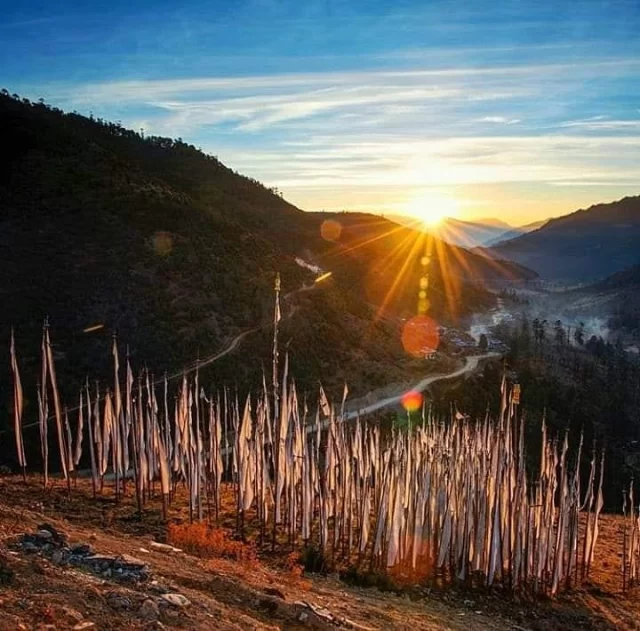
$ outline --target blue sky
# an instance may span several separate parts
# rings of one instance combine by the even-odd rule
[[[6,3],[2,0],[0,27],[0,85],[23,96],[107,118],[150,133],[184,138],[241,172],[281,189],[288,199],[305,209],[350,209],[419,214],[445,210],[466,219],[495,215],[513,223],[523,223],[640,191],[640,1],[527,2],[399,2],[311,0],[300,2],[266,0],[223,2],[123,2],[97,3],[65,1]]]

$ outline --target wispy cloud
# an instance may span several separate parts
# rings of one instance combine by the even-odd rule
[[[613,131],[620,130],[624,131],[631,130],[640,130],[640,118],[634,119],[621,120],[611,119],[603,115],[577,120],[567,121],[557,125],[562,128],[570,128],[595,131]]]
[[[501,116],[486,116],[479,119],[478,118],[478,122],[483,122],[499,124],[505,124],[510,125],[519,123],[522,120],[518,119],[511,119],[507,117]]]
[[[620,82],[619,90],[639,92],[632,80],[640,80],[640,59],[577,59],[572,63],[529,64],[479,67],[419,68],[396,70],[320,72],[119,81],[77,86],[50,85],[46,96],[63,106],[100,112],[139,128],[143,120],[146,133],[186,137],[237,169],[278,187],[302,207],[352,207],[388,210],[419,189],[444,186],[453,191],[479,186],[576,188],[580,185],[630,187],[640,181],[640,121],[618,113],[609,115],[588,111],[599,94],[607,94],[611,106],[612,82]],[[591,91],[583,104],[578,95]]]

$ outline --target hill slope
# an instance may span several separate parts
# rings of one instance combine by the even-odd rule
[[[590,311],[605,318],[609,329],[617,335],[621,335],[626,342],[640,342],[640,264],[632,267],[616,273],[599,282],[575,291],[572,296],[571,305],[582,306],[588,313]]]
[[[0,329],[7,338],[10,325],[15,325],[23,369],[34,378],[37,373],[40,331],[43,319],[49,315],[66,396],[73,396],[85,375],[101,377],[107,372],[111,331],[116,331],[137,365],[145,362],[157,373],[176,370],[188,362],[215,352],[241,331],[272,319],[274,273],[282,273],[284,294],[313,282],[315,275],[297,257],[332,271],[334,276],[316,290],[292,296],[284,310],[294,316],[283,321],[283,338],[296,358],[293,366],[302,385],[315,387],[319,377],[339,385],[348,376],[351,383],[366,374],[371,381],[396,378],[408,368],[396,327],[375,316],[382,288],[385,297],[399,275],[408,280],[397,284],[386,307],[392,313],[415,307],[421,250],[406,244],[420,242],[421,234],[369,215],[317,215],[300,211],[257,181],[241,176],[185,142],[156,137],[145,138],[120,126],[12,98],[6,92],[0,95],[0,115],[5,127],[0,178]],[[463,250],[440,244],[435,248],[431,294],[432,313],[442,321],[489,305],[493,299],[480,284],[496,276],[518,276],[525,272],[515,266],[496,267]],[[217,379],[240,382],[259,378],[262,360],[269,361],[270,335],[266,329],[252,337],[250,344],[215,364],[210,374]],[[453,275],[460,273],[455,296],[445,299],[446,269]],[[343,226],[340,236],[322,237],[322,225],[330,220]],[[376,293],[369,295],[373,265],[386,260],[385,268],[376,277]],[[102,331],[83,334],[84,328],[103,323]],[[36,414],[34,404],[26,412]]]
[[[541,629],[636,630],[640,603],[637,593],[620,594],[619,561],[621,517],[603,515],[591,587],[549,602],[515,600],[498,587],[493,591],[441,591],[437,587],[418,585],[396,588],[382,585],[380,589],[355,586],[331,576],[304,573],[303,577],[289,568],[296,555],[264,553],[253,563],[220,558],[202,559],[179,551],[171,553],[154,548],[154,540],[164,540],[167,530],[159,518],[157,505],[149,508],[140,521],[130,496],[115,506],[111,497],[102,497],[102,508],[88,498],[90,491],[81,479],[70,499],[61,484],[44,495],[38,479],[28,478],[27,484],[10,477],[1,477],[0,486],[0,576],[3,580],[0,620],[0,629],[39,628],[47,623],[58,629],[214,629],[233,631],[244,629],[339,631],[416,630],[474,630]],[[56,564],[51,553],[16,551],[15,544],[23,534],[36,532],[44,521],[69,537],[70,544],[87,544],[104,558],[124,555],[145,563],[153,582],[136,584],[119,581],[117,576],[103,577],[74,566]],[[183,596],[189,604],[171,607],[161,596],[166,591]]]
[[[585,282],[605,277],[639,262],[640,254],[638,247],[640,240],[640,195],[605,204],[599,204],[550,221],[538,230],[496,245],[487,255],[511,260],[536,270],[543,279],[567,282]]]

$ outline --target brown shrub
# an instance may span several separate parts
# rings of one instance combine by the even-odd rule
[[[231,532],[221,528],[212,528],[202,521],[190,524],[170,524],[168,528],[168,542],[196,556],[203,558],[225,558],[252,564],[257,558],[255,546],[232,538]]]

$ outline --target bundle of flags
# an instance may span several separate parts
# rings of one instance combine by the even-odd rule
[[[345,416],[346,385],[340,405],[333,405],[321,386],[315,407],[300,401],[287,356],[270,389],[265,376],[261,390],[242,398],[227,389],[208,394],[200,382],[199,370],[183,374],[171,405],[168,377],[156,379],[145,369],[135,376],[128,357],[122,372],[116,338],[112,344],[113,384],[103,392],[86,382],[73,409],[64,408],[59,394],[48,326],[44,327],[42,343],[42,375],[38,390],[39,426],[44,485],[49,484],[48,421],[55,420],[61,475],[68,481],[83,462],[90,467],[94,494],[101,492],[107,479],[113,479],[116,496],[126,492],[128,480],[132,479],[139,508],[160,491],[165,516],[180,483],[187,489],[191,519],[218,519],[225,485],[233,489],[238,530],[243,531],[246,515],[259,521],[263,538],[270,528],[274,540],[285,533],[292,545],[300,541],[315,545],[334,558],[367,563],[380,568],[422,569],[424,575],[445,581],[500,582],[515,589],[551,595],[586,578],[592,565],[602,507],[603,457],[593,449],[587,487],[583,491],[578,467],[583,449],[581,438],[574,467],[570,465],[568,434],[559,442],[548,437],[546,425],[542,424],[539,474],[534,478],[527,472],[524,443],[524,420],[517,415],[518,399],[503,380],[499,418],[472,422],[459,412],[445,423],[436,422],[423,408],[406,430],[383,432],[379,426]],[[11,354],[14,382],[16,447],[21,468],[26,469],[21,425],[23,398],[13,336]],[[629,580],[638,578],[639,525],[631,495],[627,556]]]
[[[634,496],[633,482],[623,493],[623,539],[622,572],[623,592],[639,583],[640,576],[640,506],[635,505]]]

